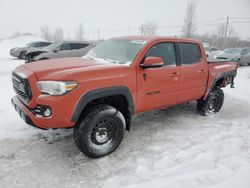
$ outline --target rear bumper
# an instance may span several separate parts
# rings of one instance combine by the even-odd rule
[[[68,128],[74,126],[75,123],[67,121],[62,117],[65,117],[61,114],[58,114],[57,109],[52,105],[47,105],[50,106],[52,108],[52,112],[54,109],[54,115],[53,115],[50,117],[44,117],[40,116],[35,113],[34,109],[31,109],[20,101],[17,96],[14,96],[11,100],[12,103],[15,109],[23,120],[28,124],[36,127],[42,129],[49,129],[64,128]]]

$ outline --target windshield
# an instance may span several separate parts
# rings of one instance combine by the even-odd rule
[[[240,54],[241,53],[241,49],[233,48],[231,49],[225,49],[223,52],[227,54]]]
[[[55,42],[50,45],[44,48],[42,48],[46,51],[51,51],[55,49],[55,48],[61,44],[60,42]]]
[[[36,42],[31,42],[25,45],[28,47],[30,47]]]
[[[136,55],[146,42],[146,41],[137,40],[119,39],[111,39],[100,44],[96,47],[89,51],[85,57],[96,59],[101,59],[114,63],[124,64],[128,64],[132,62]]]

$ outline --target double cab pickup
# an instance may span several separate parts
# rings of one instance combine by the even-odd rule
[[[219,112],[223,104],[224,96],[222,88],[230,84],[233,87],[238,65],[234,62],[222,61],[214,61],[208,62],[203,45],[198,41],[190,39],[171,37],[147,36],[131,36],[114,38],[103,42],[91,50],[83,58],[68,58],[44,60],[19,66],[12,73],[13,86],[16,94],[11,100],[16,110],[26,123],[42,129],[68,128],[74,127],[74,140],[78,148],[89,157],[96,158],[112,153],[120,144],[126,130],[130,130],[131,124],[131,118],[134,114],[175,105],[192,101],[197,101],[197,112],[202,115],[210,115]]]

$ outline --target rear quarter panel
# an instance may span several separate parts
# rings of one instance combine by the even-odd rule
[[[208,78],[208,83],[207,88],[206,95],[208,94],[215,80],[219,78],[224,75],[233,71],[237,71],[238,64],[233,62],[213,62],[208,64],[209,71]]]

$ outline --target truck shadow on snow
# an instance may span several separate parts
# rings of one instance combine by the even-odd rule
[[[167,131],[170,135],[171,130],[180,129],[186,130],[193,126],[202,126],[202,124],[208,124],[212,122],[227,121],[231,122],[231,120],[237,121],[237,119],[244,118],[250,113],[249,106],[243,101],[226,95],[225,103],[221,111],[217,114],[212,116],[202,116],[196,113],[196,102],[187,103],[163,109],[147,112],[137,115],[132,118],[132,124],[130,132],[126,132],[125,137],[119,149],[117,150],[125,150],[129,153],[134,150],[141,149],[139,150],[144,150],[145,143],[148,143],[148,145],[153,144],[152,137],[160,132]],[[59,150],[63,153],[66,153],[68,157],[78,156],[80,152],[75,145],[72,137],[73,129],[69,129],[67,130],[63,130],[47,131],[40,133],[35,136],[37,141],[40,141],[47,145],[57,145],[54,149]],[[119,151],[110,155],[120,156]],[[121,152],[123,156],[125,152]],[[231,109],[238,109],[236,111]],[[83,154],[80,154],[85,158]]]
[[[168,120],[170,121],[171,119],[171,124],[175,123],[174,122],[178,123],[175,119],[183,118],[187,118],[191,116],[201,116],[197,114],[196,113],[196,103],[194,102],[192,103],[188,103],[175,106],[157,110],[150,111],[148,112],[142,113],[133,117],[132,119],[132,123],[130,132],[126,132],[126,134],[130,134],[134,131],[141,131],[145,128],[148,132],[148,128],[152,127],[152,130],[155,130],[155,126],[162,123],[166,126],[168,126]],[[73,129],[74,128],[70,129],[47,130],[37,134],[34,136],[38,139],[36,140],[41,140],[47,142],[47,144],[53,144],[64,140],[71,139],[73,133]]]

